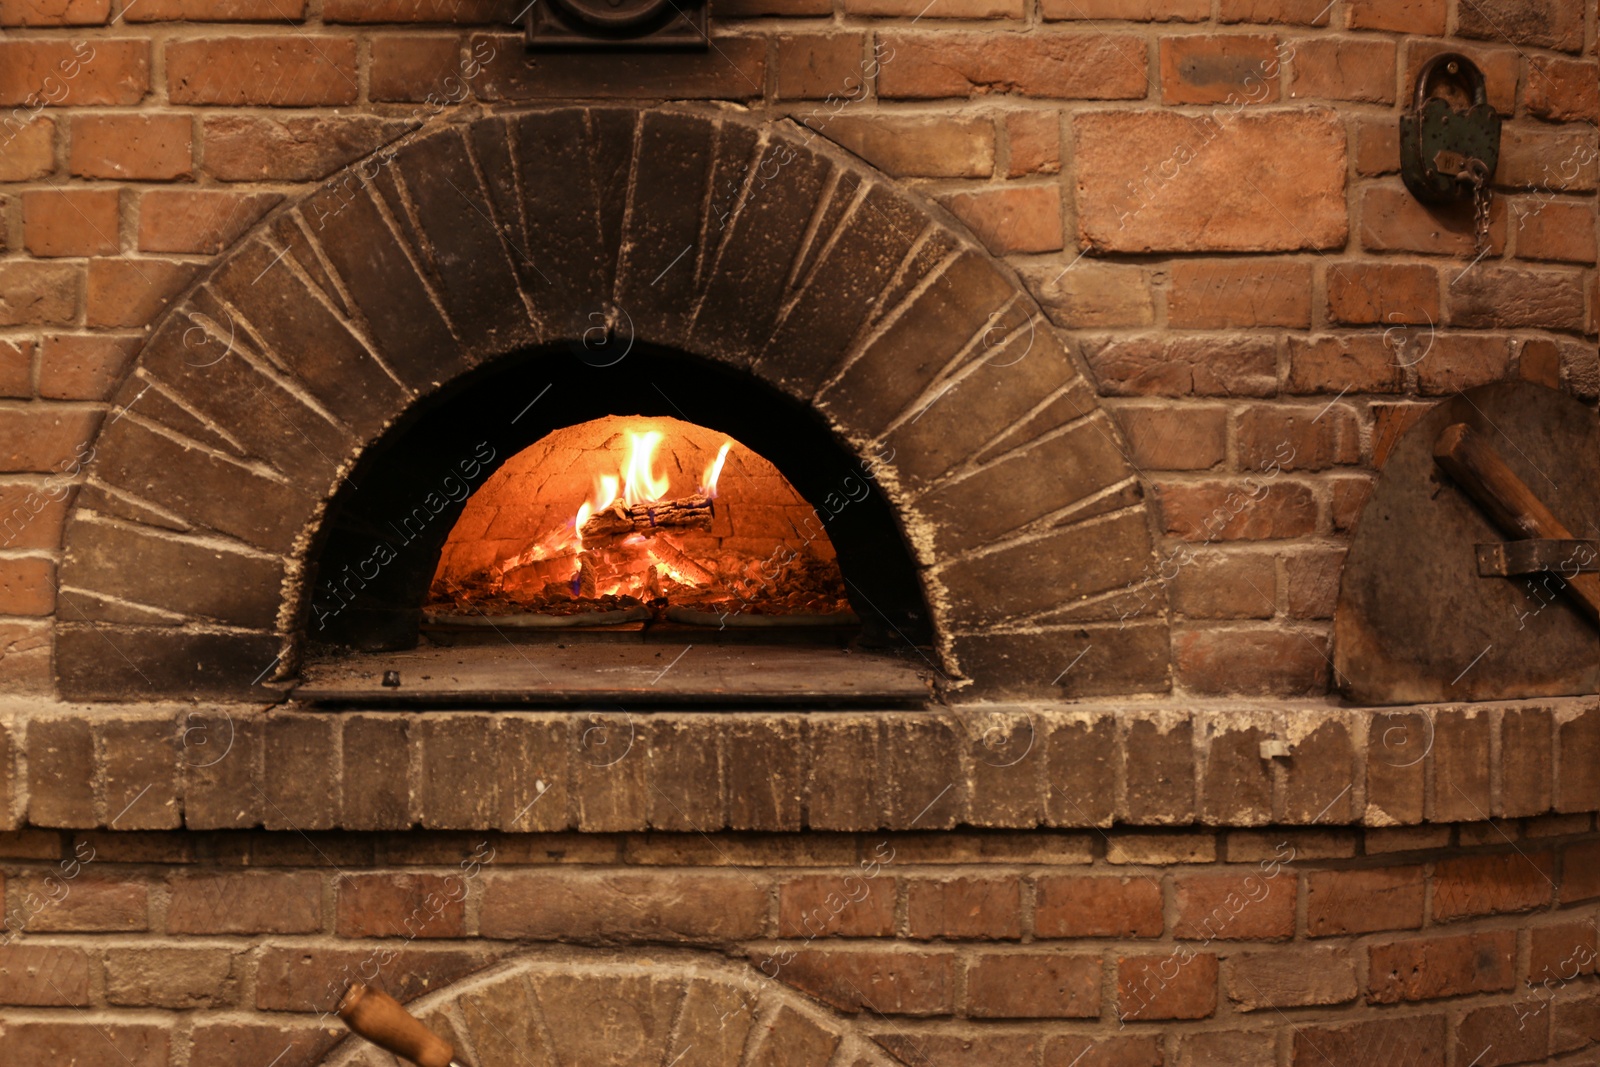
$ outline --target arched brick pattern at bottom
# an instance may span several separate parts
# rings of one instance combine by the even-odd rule
[[[459,1057],[477,1067],[659,1067],[686,1063],[702,1067],[892,1067],[896,1064],[846,1023],[750,967],[744,968],[673,953],[608,954],[576,950],[522,959],[417,999],[407,1007],[454,1046]],[[353,1036],[322,1061],[328,1067],[396,1067],[396,1059]]]
[[[63,695],[82,698],[232,695],[293,671],[305,633],[311,577],[329,501],[385,434],[402,429],[471,373],[606,334],[752,377],[812,413],[842,448],[872,469],[917,569],[944,671],[984,693],[1085,696],[1166,689],[1170,648],[1163,593],[1133,589],[1152,572],[1152,540],[1140,484],[1083,370],[1017,279],[948,215],[797,126],[710,109],[567,108],[494,115],[414,133],[269,216],[222,259],[155,329],[116,397],[65,532],[55,669]]]

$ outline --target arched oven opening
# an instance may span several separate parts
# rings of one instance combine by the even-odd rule
[[[388,429],[334,494],[301,593],[304,652],[312,664],[341,660],[363,652],[559,643],[566,655],[588,643],[663,642],[894,652],[932,669],[932,634],[915,564],[877,476],[878,459],[848,453],[814,412],[743,373],[642,344],[621,355],[577,344],[509,356],[450,385]]]

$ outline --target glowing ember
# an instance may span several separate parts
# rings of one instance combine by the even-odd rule
[[[580,614],[646,603],[663,610],[669,605],[755,614],[825,614],[848,610],[833,552],[818,515],[766,460],[704,429],[669,418],[627,420],[612,418],[559,431],[515,457],[467,505],[442,554],[429,602],[464,613]]]

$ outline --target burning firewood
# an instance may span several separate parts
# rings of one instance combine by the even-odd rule
[[[649,535],[661,528],[667,527],[711,530],[715,503],[709,498],[698,493],[688,497],[629,505],[619,498],[590,516],[581,528],[581,535],[586,540],[635,534]]]

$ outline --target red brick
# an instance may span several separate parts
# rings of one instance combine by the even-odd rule
[[[105,24],[110,14],[110,0],[0,0],[0,26],[72,26]]]
[[[1560,986],[1578,976],[1596,973],[1598,960],[1596,929],[1592,920],[1533,927],[1530,932],[1531,945],[1526,980],[1530,984],[1549,984],[1547,988]]]
[[[33,397],[33,358],[35,350],[34,342],[27,340],[0,340],[0,396],[20,398]]]
[[[462,40],[455,36],[422,36],[407,34],[378,36],[372,40],[368,95],[373,101],[426,102],[430,107],[460,103],[470,98],[470,81],[464,76],[466,67],[461,58]]]
[[[71,323],[78,315],[83,292],[83,268],[77,265],[19,262],[0,264],[0,325],[61,325]]]
[[[120,196],[117,190],[33,190],[22,195],[25,242],[28,251],[37,256],[72,256],[115,255],[119,250],[119,212]]]
[[[1549,906],[1554,888],[1552,854],[1549,850],[1523,851],[1499,855],[1452,857],[1438,861],[1434,870],[1432,916],[1436,922],[1467,917],[1524,911]]]
[[[233,106],[254,105],[299,107],[354,104],[358,95],[355,40],[349,37],[323,35],[318,37],[270,36],[173,41],[166,48],[168,95],[172,103]]]
[[[1225,114],[1221,119],[1147,110],[1084,114],[1075,117],[1078,237],[1080,245],[1117,252],[1247,252],[1334,248],[1344,246],[1349,230],[1345,195],[1346,139],[1343,125],[1332,114],[1318,111]],[[1287,163],[1265,171],[1254,163],[1269,155]],[[1251,182],[1237,182],[1237,174],[1247,171],[1254,176]]]
[[[1457,1063],[1472,1063],[1472,1067],[1494,1067],[1543,1061],[1548,1045],[1549,1013],[1541,1011],[1534,1013],[1526,1001],[1473,1009],[1462,1016],[1457,1033]]]
[[[82,177],[118,180],[170,180],[189,176],[191,172],[193,131],[191,119],[184,115],[79,115],[72,122],[69,168],[72,174]]]
[[[1419,391],[1425,396],[1445,395],[1512,377],[1510,348],[1505,338],[1464,334],[1438,334],[1424,355],[1407,355],[1408,362],[1415,361]]]
[[[1357,119],[1354,125],[1356,144],[1356,172],[1364,176],[1372,176],[1399,173],[1399,139],[1397,123],[1388,117],[1380,119]]]
[[[970,964],[967,971],[967,1014],[975,1018],[1094,1018],[1100,1014],[1101,963],[1098,957],[1034,952],[980,954]]]
[[[1330,11],[1325,0],[1220,0],[1219,17],[1223,22],[1243,22],[1267,24],[1326,25]]]
[[[102,417],[99,412],[53,407],[38,407],[0,413],[0,472],[61,473],[74,464],[81,466],[81,461],[93,452],[90,443]]]
[[[762,936],[766,929],[768,888],[744,874],[598,874],[585,876],[529,872],[485,874],[480,920],[482,936],[498,938],[561,939],[595,936],[629,936],[667,940],[722,940]]]
[[[1272,696],[1317,694],[1326,690],[1329,666],[1325,636],[1265,629],[1233,630],[1191,628],[1174,635],[1175,667],[1181,683],[1196,693],[1219,695],[1231,693]]]
[[[39,373],[39,395],[44,398],[71,400],[107,400],[110,391],[120,380],[138,346],[136,339],[88,335],[48,335],[41,350]]]
[[[1364,476],[1329,479],[1332,485],[1330,515],[1335,532],[1347,533],[1355,529],[1372,491],[1374,479]]]
[[[1301,484],[1261,480],[1252,483],[1210,482],[1184,484],[1156,483],[1155,493],[1163,518],[1165,532],[1191,542],[1265,540],[1306,536],[1315,530],[1316,506],[1310,490]]]
[[[1501,152],[1494,182],[1500,188],[1536,189],[1547,195],[1552,192],[1585,192],[1594,190],[1597,185],[1595,161],[1600,151],[1593,126],[1587,123],[1556,126],[1540,123],[1508,124],[1503,128]]]
[[[352,981],[370,981],[375,967],[384,991],[404,1003],[425,993],[440,989],[496,961],[498,954],[479,946],[462,949],[396,947],[391,941],[381,947],[370,945],[348,948],[328,948],[319,944],[266,947],[258,950],[255,1008],[269,1012],[331,1013]]]
[[[1016,877],[962,878],[935,881],[919,880],[909,883],[907,915],[910,937],[922,939],[1016,939],[1022,936],[1021,885]]]
[[[409,22],[480,24],[504,19],[506,7],[497,0],[326,0],[323,6],[323,19],[330,22],[361,23],[384,22],[404,23]]]
[[[1118,396],[1272,396],[1277,390],[1277,347],[1269,341],[1228,337],[1217,338],[1152,337],[1117,340],[1085,352],[1102,394]]]
[[[1412,324],[1440,322],[1439,273],[1434,267],[1422,264],[1339,263],[1329,265],[1327,272],[1328,319],[1333,322],[1355,324]]]
[[[1056,1034],[1050,1037],[1044,1054],[1044,1067],[1161,1067],[1166,1062],[1159,1039],[1154,1037],[1094,1037]]]
[[[1583,50],[1586,7],[1557,0],[1474,0],[1458,7],[1456,32],[1461,36],[1576,52]]]
[[[70,880],[57,876],[20,876],[13,879],[14,892],[25,900],[31,895],[47,903],[28,918],[25,928],[29,933],[134,932],[148,930],[149,893],[145,883],[85,872]]]
[[[1267,878],[1254,869],[1221,875],[1184,875],[1175,879],[1177,914],[1173,936],[1187,940],[1268,940],[1290,938],[1294,934],[1296,887],[1294,876]]]
[[[1300,619],[1332,619],[1346,553],[1345,547],[1325,547],[1308,549],[1285,558],[1285,573],[1290,617]]]
[[[88,1008],[89,1003],[90,960],[85,950],[59,945],[13,944],[0,946],[0,1005],[15,1006]]]
[[[836,108],[842,101],[854,102],[866,97],[868,80],[881,63],[865,60],[864,38],[860,33],[821,35],[780,36],[777,40],[777,94],[780,99],[791,100],[805,99],[828,100]]]
[[[34,483],[0,483],[0,546],[7,549],[60,548],[70,484],[65,478],[58,478],[41,485]]]
[[[1306,39],[1294,42],[1293,79],[1289,93],[1291,99],[1312,99],[1377,103],[1394,103],[1397,48],[1392,40],[1330,39]]]
[[[815,118],[805,115],[797,116],[821,134],[889,174],[899,177],[988,177],[994,170],[995,141],[993,124],[987,120],[937,117],[861,116],[823,114]]]
[[[205,172],[223,181],[252,181],[269,180],[308,181],[322,178],[402,135],[406,128],[404,121],[358,116],[335,118],[318,116],[281,118],[228,115],[204,119]]]
[[[37,116],[20,125],[14,120],[8,120],[0,128],[4,135],[0,142],[0,182],[24,182],[44,177],[55,171],[55,121],[47,117]]]
[[[140,199],[139,248],[146,252],[192,253],[215,254],[230,246],[283,198],[277,194],[241,194],[205,191],[159,191],[144,194]]]
[[[1596,238],[1593,223],[1593,212],[1587,204],[1567,202],[1545,202],[1536,200],[1531,204],[1525,201],[1513,208],[1513,217],[1516,221],[1516,254],[1519,259],[1544,260],[1590,264],[1596,262]]]
[[[354,873],[340,876],[335,884],[337,896],[336,931],[340,937],[402,937],[408,940],[420,938],[462,937],[465,932],[465,901],[468,884],[458,875],[395,873]]]
[[[1043,0],[1042,13],[1046,20],[1122,20],[1142,22],[1159,22],[1174,21],[1197,22],[1209,17],[1211,9],[1209,0]]]
[[[1289,373],[1285,391],[1300,394],[1329,393],[1346,388],[1359,393],[1400,392],[1404,384],[1403,370],[1394,347],[1383,337],[1368,335],[1339,335],[1310,338],[1289,337]]]
[[[1113,326],[1148,326],[1155,322],[1155,304],[1149,274],[1138,266],[1091,263],[1087,260],[1078,260],[1065,269],[1046,264],[1023,262],[1019,269],[1030,289],[1053,323],[1068,329]]]
[[[150,66],[150,41],[100,38],[76,40],[32,38],[0,41],[0,105],[61,106],[133,105],[139,103],[149,90]]]
[[[1158,406],[1120,405],[1115,408],[1116,417],[1128,442],[1130,459],[1137,468],[1160,470],[1202,470],[1214,467],[1225,458],[1227,437],[1227,411],[1219,407],[1162,404]]]
[[[1475,255],[1474,218],[1471,204],[1467,202],[1436,208],[1421,204],[1397,182],[1393,185],[1372,185],[1363,190],[1361,198],[1359,235],[1362,246],[1369,251],[1396,251],[1471,257]],[[1494,256],[1504,250],[1506,237],[1506,211],[1504,198],[1496,197],[1491,205],[1490,248]]]
[[[1585,277],[1579,270],[1556,268],[1535,269],[1482,264],[1455,278],[1448,290],[1448,317],[1453,325],[1475,329],[1516,328],[1563,330],[1580,333],[1585,329]]]
[[[1277,1061],[1276,1047],[1277,1035],[1271,1031],[1219,1031],[1189,1035],[1182,1038],[1179,1047],[1182,1067],[1276,1067]]]
[[[1310,326],[1312,278],[1310,264],[1280,260],[1224,260],[1200,261],[1184,260],[1172,265],[1170,286],[1167,295],[1168,325],[1175,328],[1222,328],[1280,326],[1304,328]]]
[[[1396,1003],[1472,993],[1504,991],[1513,987],[1517,936],[1513,929],[1443,937],[1423,938],[1372,945],[1369,949],[1369,990],[1367,999],[1371,1003]]]
[[[865,937],[886,936],[894,934],[896,885],[893,879],[881,877],[868,879],[857,873],[807,876],[786,882],[779,889],[779,937],[812,939],[821,936]]]
[[[1277,37],[1229,34],[1225,35],[1191,35],[1163,37],[1160,42],[1161,99],[1165,104],[1201,104],[1224,103],[1237,106],[1278,101],[1280,92],[1280,69]]]
[[[1283,470],[1324,470],[1332,466],[1354,464],[1360,460],[1359,430],[1354,413],[1348,406],[1336,404],[1324,408],[1253,405],[1239,413],[1235,429],[1236,461],[1242,470],[1269,471],[1274,465]]]
[[[1181,946],[1169,954],[1162,956],[1117,957],[1118,1017],[1123,1022],[1146,1022],[1159,1020],[1207,1018],[1215,1011],[1218,995],[1218,957],[1212,954],[1196,953],[1186,946]]]
[[[116,258],[92,260],[89,265],[86,304],[86,325],[93,327],[142,327],[150,324],[193,279],[199,268],[195,265],[155,259]]]
[[[1007,176],[1013,178],[1031,174],[1058,174],[1061,166],[1061,114],[1055,110],[1044,111],[1016,111],[1007,113],[1004,120],[1008,150]]]
[[[1181,567],[1172,587],[1172,606],[1175,611],[1188,619],[1214,619],[1271,618],[1276,611],[1276,560],[1271,554],[1252,552],[1206,552],[1179,556],[1176,562]]]
[[[123,8],[123,17],[130,22],[185,21],[193,22],[216,21],[240,22],[257,21],[296,22],[304,19],[306,0],[137,0]]]
[[[1285,946],[1280,949],[1246,952],[1229,957],[1226,962],[1226,990],[1229,999],[1240,1012],[1348,1003],[1360,994],[1355,965],[1347,948]]]
[[[898,1062],[936,1064],[940,1067],[988,1067],[993,1064],[1036,1063],[1044,1039],[1042,1034],[996,1034],[982,1033],[975,1035],[934,1034],[923,1031],[911,1035],[903,1031],[892,1030],[872,1034],[872,1040],[887,1049]],[[865,1061],[855,1061],[858,1066]]]
[[[0,559],[0,614],[10,615],[41,616],[53,614],[55,610],[55,566],[53,560],[27,557]]]
[[[845,13],[852,15],[891,17],[978,19],[999,18],[1022,18],[1024,11],[1023,0],[845,0]]]
[[[1592,60],[1574,60],[1536,55],[1529,55],[1527,76],[1523,84],[1524,106],[1530,115],[1549,121],[1597,121],[1600,117],[1600,70]]]
[[[997,254],[1056,251],[1063,247],[1060,191],[1056,185],[990,186],[942,195],[938,201],[969,226],[984,245]]]
[[[1423,868],[1412,866],[1343,871],[1317,871],[1306,876],[1307,932],[1312,938],[1389,930],[1421,928],[1424,903]]]
[[[1042,876],[1036,880],[1035,935],[1040,938],[1072,937],[1160,937],[1164,927],[1161,887],[1157,882],[1142,876],[1121,877]]]
[[[883,34],[877,93],[882,99],[961,97],[1011,92],[1029,97],[1067,99],[1139,99],[1147,96],[1147,60],[1145,42],[1136,36],[1101,32],[1032,34],[947,33],[937,34],[896,32]]]
[[[64,1019],[60,1021],[10,1021],[0,1033],[0,1061],[13,1064],[56,1064],[86,1067],[168,1067],[169,1031],[162,1025],[96,1022]]]
[[[1600,897],[1600,842],[1587,842],[1565,847],[1562,852],[1562,877],[1559,892],[1560,904],[1565,905]]]
[[[191,1034],[190,1062],[196,1065],[208,1063],[225,1064],[271,1064],[275,1056],[284,1055],[283,1065],[318,1063],[326,1052],[344,1036],[340,1031],[327,1027],[282,1025],[266,1023],[197,1022]]]
[[[947,1015],[954,1011],[955,956],[946,952],[891,950],[779,950],[773,953],[751,952],[748,958],[765,975],[776,978],[840,1010],[854,1014],[867,1009],[875,1014],[924,1016]]]
[[[1290,1067],[1326,1067],[1330,1064],[1404,1063],[1410,1067],[1444,1067],[1446,1060],[1446,1019],[1442,1016],[1393,1018],[1342,1026],[1302,1026],[1294,1031]]]
[[[1347,16],[1349,29],[1380,30],[1411,34],[1443,35],[1446,24],[1446,0],[1347,0]]]
[[[178,934],[213,934],[310,933],[322,930],[322,876],[314,872],[277,872],[225,874],[178,874],[169,881],[171,894],[167,910],[167,932]]]
[[[731,19],[756,18],[771,16],[806,17],[823,17],[831,15],[833,10],[832,0],[725,0],[719,11],[719,18]]]
[[[109,1003],[122,1006],[182,1009],[230,1006],[236,1002],[241,968],[236,969],[234,952],[219,948],[114,948],[106,955],[106,998]]]

